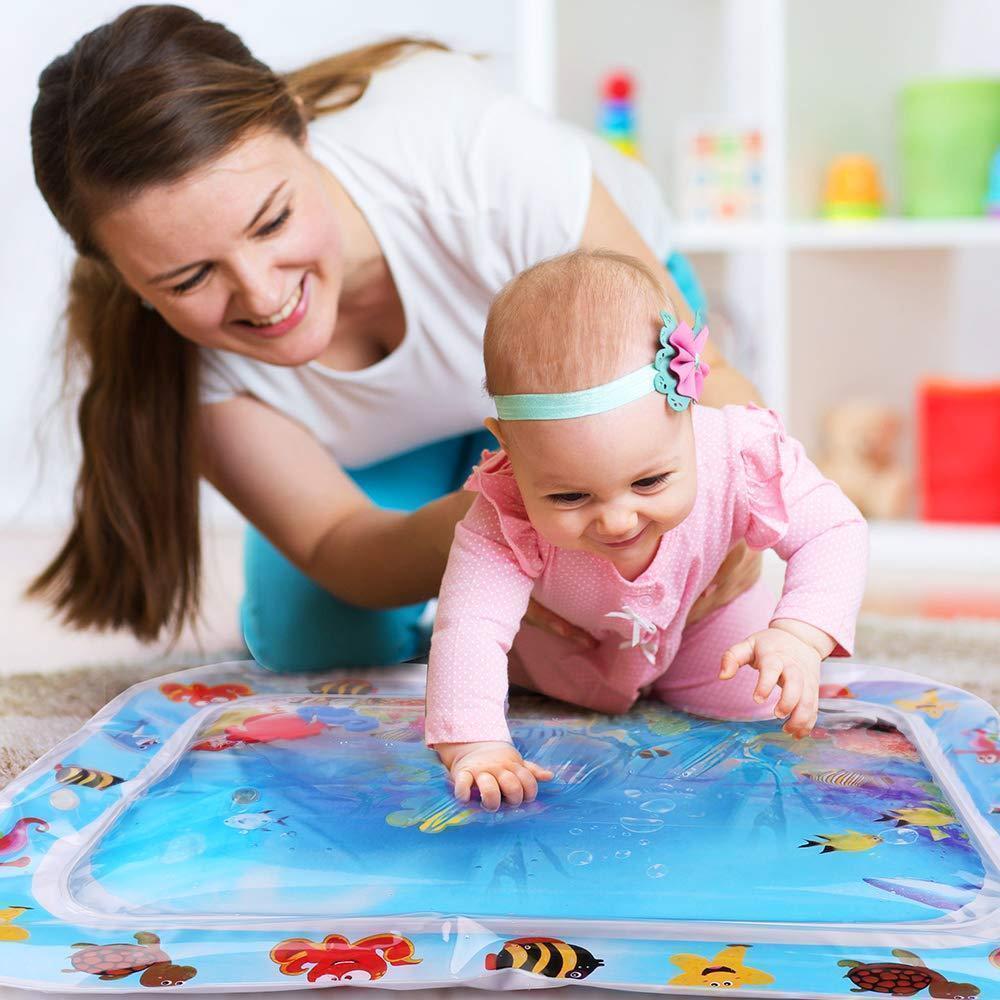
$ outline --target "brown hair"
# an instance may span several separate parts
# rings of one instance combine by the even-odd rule
[[[197,424],[198,349],[171,329],[157,313],[143,308],[137,295],[129,290],[93,238],[93,222],[100,212],[137,194],[148,184],[174,181],[229,151],[254,130],[271,129],[302,143],[307,121],[358,101],[376,70],[419,47],[445,48],[436,43],[403,37],[336,55],[281,77],[255,58],[236,34],[186,8],[172,5],[136,6],[84,36],[43,70],[30,124],[35,181],[55,217],[79,251],[69,286],[66,329],[67,368],[80,361],[87,375],[77,415],[84,456],[75,489],[73,528],[60,551],[28,589],[29,596],[47,598],[73,627],[128,628],[140,639],[153,639],[167,625],[175,635],[197,613],[200,579]]]
[[[638,258],[606,249],[580,250],[536,263],[510,281],[494,299],[489,310],[484,337],[485,387],[490,396],[523,393],[575,391],[601,384],[653,360],[658,344],[659,310],[670,307],[670,301],[653,272]]]

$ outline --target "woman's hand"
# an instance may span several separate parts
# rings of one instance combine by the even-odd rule
[[[834,649],[834,640],[823,631],[805,623],[792,620],[775,620],[769,628],[753,634],[723,653],[720,680],[732,679],[742,665],[749,665],[758,670],[759,678],[753,697],[758,704],[766,701],[777,684],[783,693],[775,708],[775,717],[788,719],[783,729],[797,739],[806,736],[812,731],[817,718],[821,661]]]
[[[718,608],[728,603],[749,589],[760,577],[762,561],[761,553],[748,547],[745,542],[740,541],[729,552],[705,591],[696,599],[687,616],[686,625],[691,625]]]
[[[492,741],[464,743],[438,743],[434,748],[453,781],[455,797],[463,803],[470,801],[472,786],[478,787],[483,807],[489,811],[497,811],[502,801],[514,806],[534,800],[537,794],[537,781],[546,781],[552,778],[553,772],[523,758],[509,742]]]
[[[522,619],[522,625],[527,624],[558,636],[568,639],[583,649],[594,649],[599,645],[598,640],[587,631],[567,621],[532,598]]]

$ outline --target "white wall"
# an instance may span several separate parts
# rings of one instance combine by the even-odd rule
[[[68,515],[76,466],[71,434],[72,416],[65,408],[51,413],[60,378],[57,331],[72,251],[33,184],[29,142],[29,123],[39,73],[50,60],[67,50],[80,35],[117,15],[130,4],[105,0],[49,0],[45,3],[9,4],[4,11],[4,57],[0,64],[4,100],[0,105],[0,185],[5,201],[0,237],[0,289],[5,306],[0,371],[0,528],[61,523]],[[498,79],[545,102],[550,85],[537,66],[524,62],[525,40],[538,43],[545,26],[532,2],[474,3],[452,0],[286,0],[191,0],[189,6],[235,30],[259,58],[281,71],[363,41],[403,33],[431,36],[463,50],[495,55],[493,63]]]

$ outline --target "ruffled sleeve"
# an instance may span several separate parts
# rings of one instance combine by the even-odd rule
[[[784,471],[795,464],[781,419],[775,412],[751,405],[746,408],[739,458],[744,479],[747,523],[744,539],[751,548],[758,549],[772,548],[784,538],[789,528],[789,515],[782,483]]]
[[[809,459],[801,443],[786,434],[780,418],[772,411],[751,406],[727,408],[736,422],[732,439],[738,443],[737,482],[742,471],[742,497],[737,497],[737,537],[742,513],[743,537],[752,548],[772,548],[786,563],[784,587],[773,617],[800,620],[825,631],[836,643],[832,655],[850,655],[867,571],[867,525],[857,509],[833,481],[826,478]]]
[[[464,488],[478,493],[489,503],[496,513],[503,537],[523,571],[534,578],[541,573],[551,547],[538,534],[528,519],[523,500],[509,458],[503,450],[494,452],[483,451],[480,464],[475,467]]]

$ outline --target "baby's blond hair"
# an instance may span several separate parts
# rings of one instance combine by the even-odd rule
[[[491,396],[543,392],[570,392],[602,384],[652,362],[658,346],[659,310],[670,307],[668,298],[652,271],[640,259],[607,250],[579,250],[535,264],[510,281],[496,296],[489,311],[484,338],[486,389]]]

